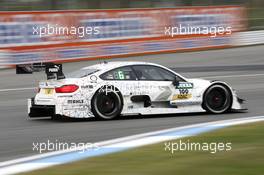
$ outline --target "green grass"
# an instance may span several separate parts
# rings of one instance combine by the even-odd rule
[[[27,173],[24,175],[55,175],[59,174],[68,175],[86,175],[90,174],[95,175],[99,174],[108,175],[143,175],[147,174],[152,175],[193,174],[200,175],[233,175],[237,174],[242,175],[256,175],[264,173],[264,122],[235,126],[204,134],[194,137],[183,139],[180,141],[200,142],[198,143],[209,142],[232,142],[232,150],[228,151],[223,151],[213,154],[209,152],[197,151],[178,151],[172,154],[164,150],[164,143],[147,146],[127,151],[89,159],[73,163]],[[180,142],[176,140],[172,142]]]

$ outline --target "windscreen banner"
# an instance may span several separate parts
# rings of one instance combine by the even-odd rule
[[[12,65],[36,62],[59,61],[57,62],[73,61],[85,59],[94,59],[136,55],[156,53],[171,52],[202,49],[231,47],[233,33],[247,30],[245,8],[240,6],[213,6],[211,7],[166,8],[158,9],[136,9],[114,10],[96,10],[86,11],[82,10],[74,11],[47,11],[25,12],[0,12],[0,56],[0,66]]]

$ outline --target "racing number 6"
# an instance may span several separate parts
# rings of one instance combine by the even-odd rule
[[[118,71],[118,75],[119,79],[124,79],[124,75],[122,71]]]

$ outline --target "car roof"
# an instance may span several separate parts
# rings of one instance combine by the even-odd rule
[[[103,73],[119,67],[135,65],[151,65],[161,67],[171,71],[175,74],[184,79],[185,79],[184,77],[171,70],[164,66],[158,64],[146,62],[134,61],[115,61],[107,62],[106,61],[93,65],[81,68],[81,70],[92,69],[94,69],[99,70],[95,73],[97,74],[101,74]]]
[[[90,66],[84,67],[81,69],[96,69],[105,71],[120,67],[124,66],[137,65],[154,65],[161,66],[153,63],[144,62],[128,61],[114,61],[108,62],[104,61],[106,62],[101,62],[101,63]]]

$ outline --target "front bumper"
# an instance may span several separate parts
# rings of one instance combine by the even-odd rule
[[[53,105],[38,105],[34,104],[34,98],[30,98],[32,99],[28,99],[28,116],[32,118],[37,117],[47,117],[55,115],[55,106]]]
[[[233,96],[233,104],[231,110],[231,111],[235,112],[246,111],[248,110],[246,106],[247,106],[245,103],[246,100],[242,99],[237,96]]]

